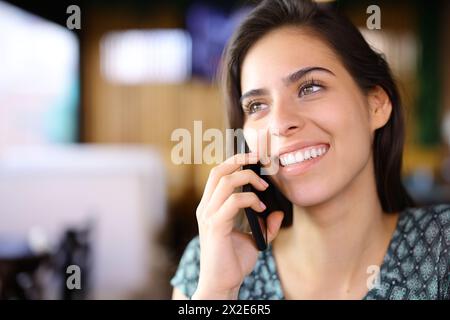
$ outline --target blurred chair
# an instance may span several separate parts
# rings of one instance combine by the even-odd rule
[[[92,238],[94,229],[94,225],[91,221],[84,226],[76,228],[73,227],[67,230],[64,235],[59,247],[52,258],[52,265],[54,272],[61,277],[60,286],[61,299],[68,300],[81,300],[89,298],[89,293],[91,289],[92,253]],[[67,282],[69,275],[67,273],[68,266],[74,266],[72,265],[78,266],[82,272],[80,281],[81,287],[80,289],[71,289],[67,286]]]
[[[25,239],[19,238],[0,238],[0,300],[15,300],[42,299],[43,289],[38,277],[38,270],[44,265],[48,263],[49,257],[47,253],[34,253]]]

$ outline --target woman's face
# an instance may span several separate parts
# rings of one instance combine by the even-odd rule
[[[241,104],[244,109],[244,131],[250,150],[273,156],[280,160],[279,170],[272,178],[276,184],[293,203],[300,206],[309,206],[319,204],[336,196],[346,188],[371,161],[371,149],[374,130],[368,106],[368,99],[362,92],[334,53],[323,41],[297,28],[285,27],[271,32],[252,46],[244,59],[241,71]],[[264,145],[265,150],[259,149],[256,137],[248,133],[257,130],[259,139],[275,142],[273,150]]]

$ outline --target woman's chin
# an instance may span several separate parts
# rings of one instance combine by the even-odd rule
[[[307,207],[316,206],[322,204],[330,199],[330,195],[323,189],[309,189],[309,190],[302,188],[297,188],[290,193],[289,197],[292,203],[300,207]]]

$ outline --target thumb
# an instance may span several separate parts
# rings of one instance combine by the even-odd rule
[[[267,218],[267,231],[268,243],[272,242],[272,240],[274,240],[278,233],[284,216],[284,213],[281,211],[273,211]]]

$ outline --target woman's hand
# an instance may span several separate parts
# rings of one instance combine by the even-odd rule
[[[244,279],[253,269],[257,261],[258,251],[251,235],[240,232],[234,229],[234,219],[240,209],[250,207],[259,212],[264,211],[265,207],[254,192],[244,192],[234,193],[234,189],[249,183],[255,188],[262,191],[268,187],[267,183],[251,170],[240,170],[241,165],[257,163],[258,159],[255,154],[236,154],[211,170],[202,198],[196,212],[199,229],[199,235],[201,252],[200,261],[200,275],[197,289],[191,299],[237,299],[239,289]],[[269,242],[274,239],[279,230],[283,216],[280,210],[269,215],[267,221],[267,233]]]

